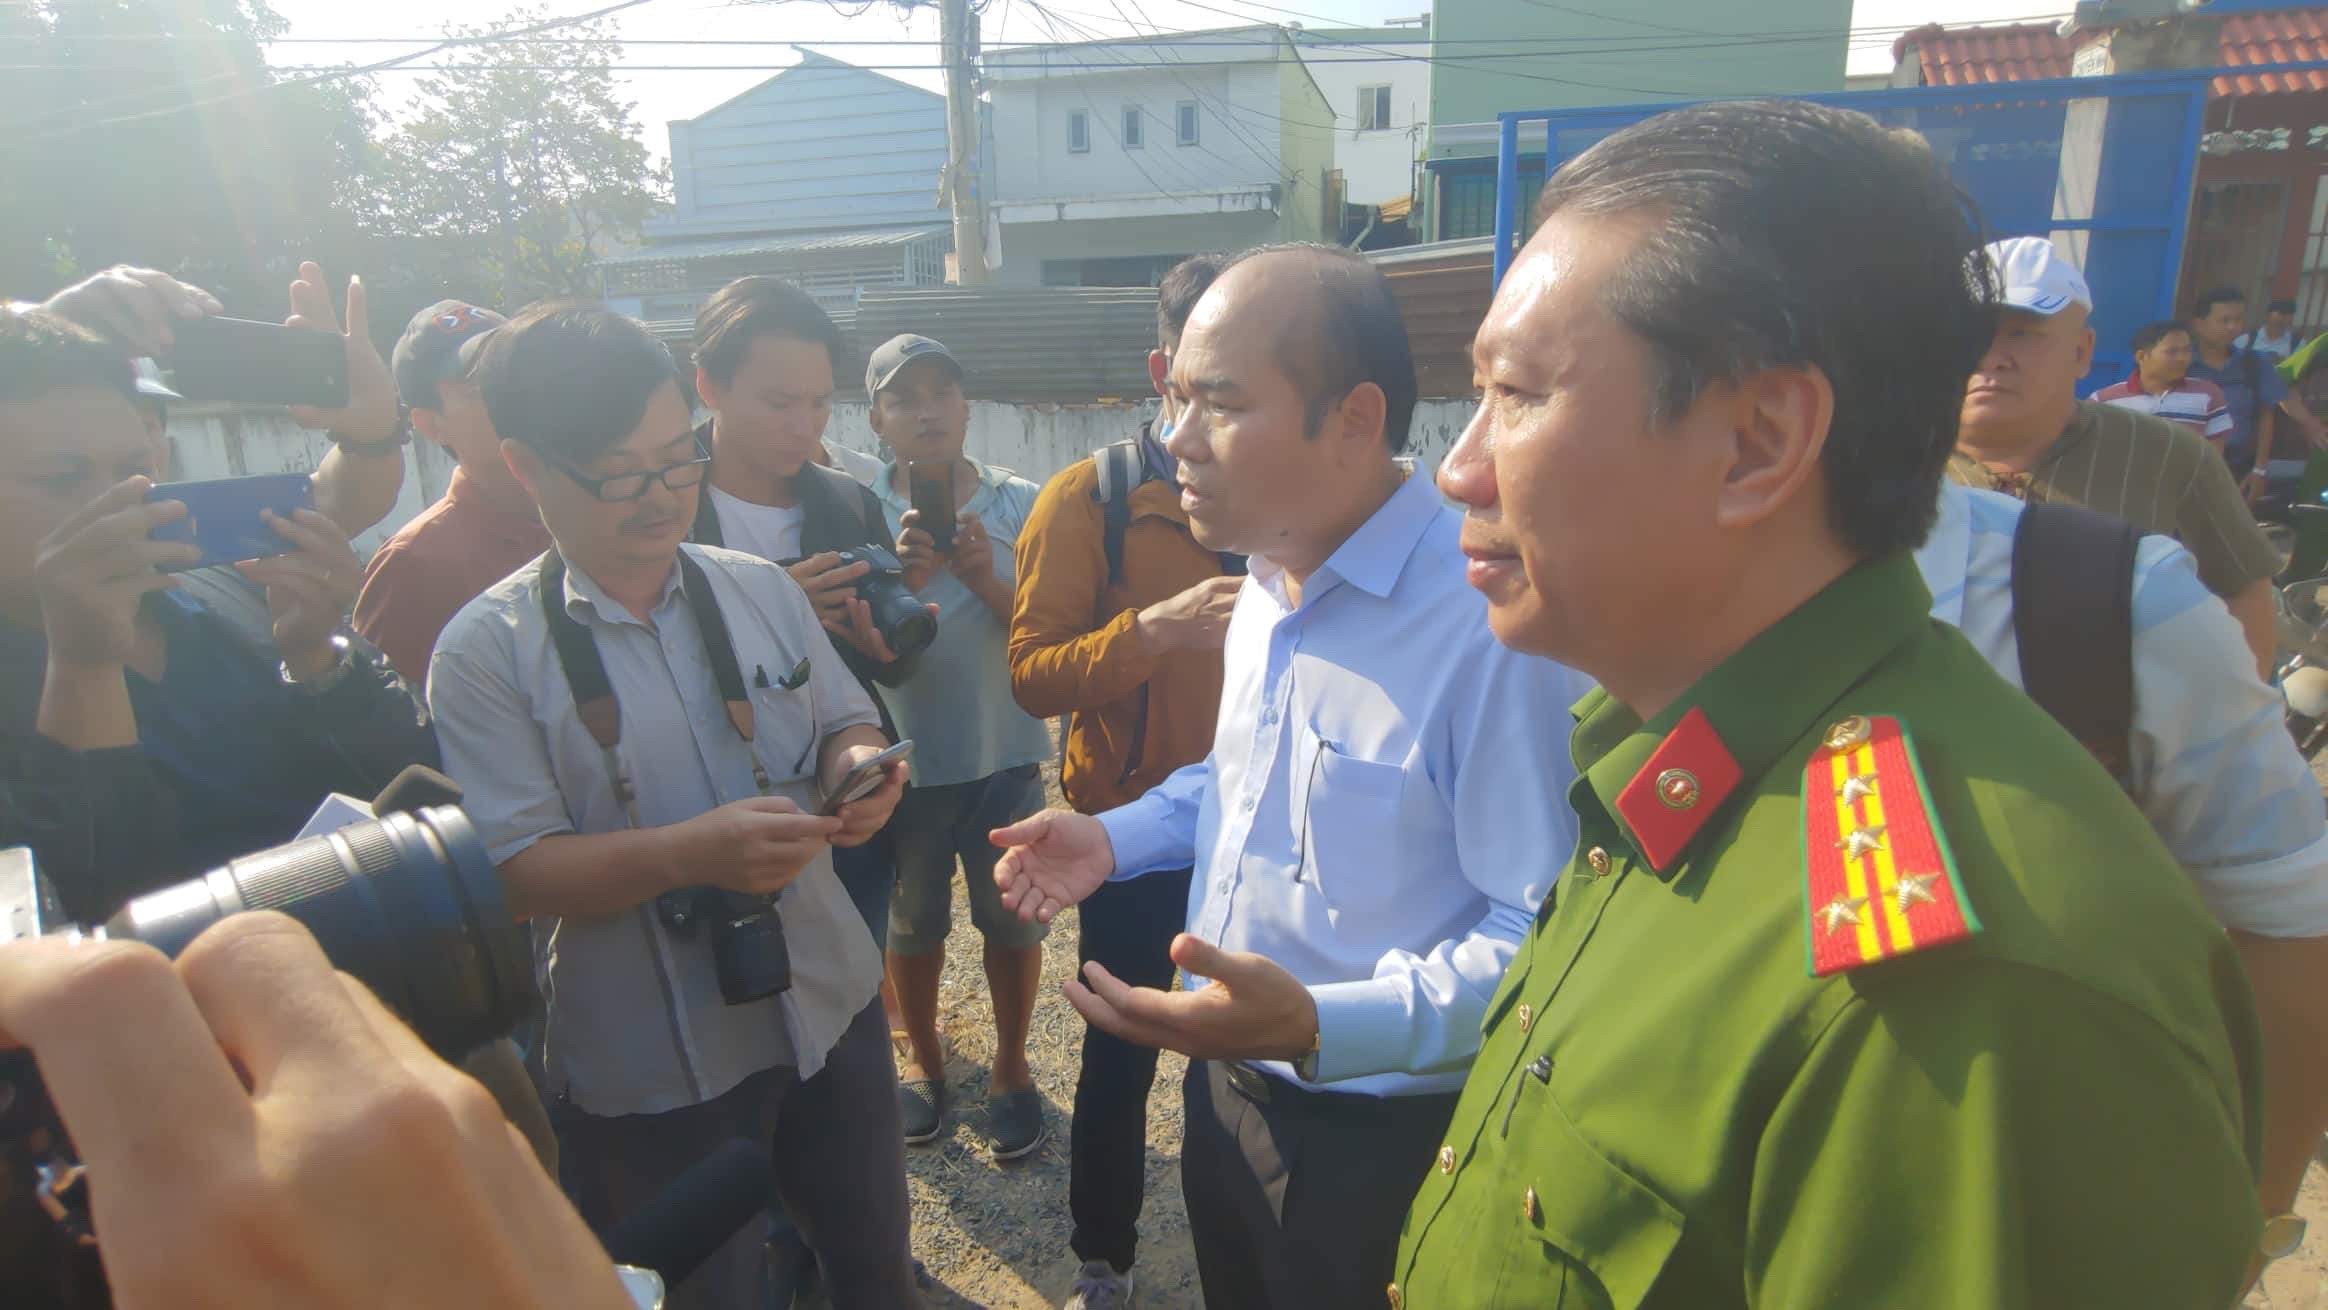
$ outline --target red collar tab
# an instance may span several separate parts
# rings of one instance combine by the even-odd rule
[[[1654,749],[1643,766],[1616,796],[1616,809],[1631,832],[1643,856],[1660,875],[1668,872],[1681,854],[1742,781],[1742,770],[1701,708],[1693,707]]]

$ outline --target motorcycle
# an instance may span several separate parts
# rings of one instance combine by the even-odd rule
[[[2284,696],[2286,724],[2302,755],[2309,761],[2328,743],[2328,574],[2287,582],[2275,590],[2278,663],[2274,680]],[[2259,504],[2258,518],[2279,554],[2284,571],[2298,552],[2299,538],[2328,526],[2328,504],[2295,500],[2273,510]]]

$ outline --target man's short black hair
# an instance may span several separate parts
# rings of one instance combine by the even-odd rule
[[[572,466],[584,465],[618,445],[637,428],[652,398],[665,385],[682,381],[669,349],[635,320],[592,303],[560,302],[533,305],[491,334],[473,377],[498,434]]]
[[[2188,324],[2179,320],[2161,320],[2144,325],[2133,335],[2130,348],[2137,354],[2148,353],[2168,337],[2179,334],[2187,337],[2190,330]]]
[[[2293,317],[2297,311],[2296,302],[2292,299],[2274,299],[2267,305],[2267,313],[2274,313],[2283,314]]]
[[[2247,298],[2243,291],[2236,287],[2224,286],[2211,289],[2201,294],[2196,301],[2192,317],[2202,319],[2208,317],[2218,304],[2227,303],[2246,304]]]
[[[136,395],[133,364],[121,351],[91,331],[57,315],[37,310],[20,313],[0,309],[0,404],[30,402],[58,391],[78,387],[116,392],[133,401]]]
[[[753,275],[732,281],[713,294],[697,312],[693,342],[696,364],[721,387],[730,383],[754,340],[765,335],[795,339],[824,347],[837,379],[850,374],[848,345],[840,329],[810,295],[794,283],[773,276]]]
[[[1662,426],[1680,418],[1711,386],[1777,367],[1810,366],[1824,374],[1835,393],[1824,454],[1829,522],[1846,546],[1868,559],[1914,548],[1935,520],[1940,478],[1954,446],[1966,383],[1994,336],[1994,285],[1967,201],[1921,139],[1886,129],[1864,114],[1795,101],[1716,102],[1669,111],[1616,132],[1557,171],[1542,191],[1538,222],[1559,214],[1639,217],[1643,235],[1603,292],[1608,310],[1650,347],[1653,420]]]
[[[1207,252],[1191,256],[1175,264],[1159,282],[1157,320],[1159,347],[1170,347],[1177,343],[1194,308],[1229,262],[1229,256],[1218,252]]]
[[[1397,302],[1380,270],[1362,255],[1340,246],[1298,242],[1267,245],[1250,249],[1224,262],[1221,273],[1262,257],[1285,255],[1305,258],[1320,294],[1297,300],[1304,319],[1292,324],[1275,351],[1281,368],[1299,385],[1305,401],[1305,431],[1314,436],[1331,408],[1362,383],[1374,382],[1386,396],[1384,435],[1392,454],[1403,452],[1408,442],[1418,388],[1410,343]]]

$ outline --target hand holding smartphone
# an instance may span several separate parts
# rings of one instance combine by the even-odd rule
[[[871,794],[880,788],[886,778],[886,765],[900,763],[910,758],[915,743],[909,737],[900,741],[855,766],[832,791],[826,794],[818,805],[816,813],[821,816],[834,816],[842,806]]]
[[[907,465],[912,508],[918,512],[920,527],[932,536],[936,551],[942,555],[952,551],[958,513],[954,493],[955,466],[953,461],[933,460],[910,460]]]
[[[193,561],[165,566],[165,571],[184,571],[291,553],[294,547],[266,524],[261,512],[269,511],[288,520],[296,510],[312,508],[312,482],[307,474],[286,473],[157,485],[146,494],[149,502],[177,501],[187,505],[187,516],[154,529],[153,540],[187,542],[199,547],[202,555]]]

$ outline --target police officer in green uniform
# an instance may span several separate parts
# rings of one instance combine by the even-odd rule
[[[2141,817],[2079,746],[1939,624],[1908,552],[1927,531],[1966,378],[1990,330],[1962,206],[1928,149],[1859,115],[1798,103],[1731,104],[1684,108],[1618,133],[1559,171],[1544,191],[1539,231],[1503,283],[1474,348],[1483,407],[1440,475],[1468,511],[1464,542],[1500,639],[1593,673],[1604,686],[1576,707],[1578,845],[1503,983],[1447,1138],[1406,1219],[1389,1305],[1420,1310],[1466,1307],[2229,1307],[2258,1241],[2256,1018],[2233,951]]]

